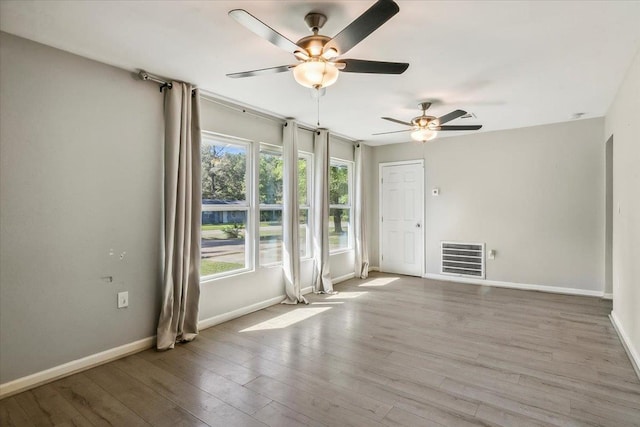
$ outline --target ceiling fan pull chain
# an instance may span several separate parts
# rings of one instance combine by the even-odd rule
[[[317,125],[319,128],[320,124],[320,90],[322,90],[318,87],[317,89],[316,87],[317,95]]]

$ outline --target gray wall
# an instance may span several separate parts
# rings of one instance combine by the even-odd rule
[[[592,119],[550,125],[437,139],[426,144],[408,143],[376,147],[372,150],[374,167],[370,169],[370,182],[378,183],[378,163],[424,158],[426,186],[426,273],[438,274],[440,262],[439,245],[442,240],[486,242],[487,248],[497,250],[496,260],[487,260],[486,277],[491,280],[599,291],[604,291],[604,180],[605,148],[603,136],[604,119]],[[375,211],[370,248],[373,266],[378,264],[378,196],[376,188],[372,193],[372,206]],[[440,188],[440,196],[432,196],[430,190],[435,187]]]
[[[606,117],[605,126],[605,137],[613,136],[614,141],[613,180],[613,293],[614,298],[613,311],[629,340],[628,344],[637,357],[636,363],[640,364],[640,182],[640,123],[637,116],[640,111],[640,52],[637,53],[630,68]]]
[[[0,302],[0,384],[150,336],[155,335],[160,300],[163,137],[163,97],[155,84],[140,82],[128,72],[4,33],[0,33]],[[284,294],[281,267],[273,267],[202,284],[201,320],[243,308]],[[202,101],[203,129],[280,145],[282,132],[279,124]],[[331,256],[333,278],[353,273],[353,251]],[[352,145],[332,137],[332,155],[352,161]],[[128,309],[116,309],[116,293],[129,290],[130,302]],[[312,262],[302,262],[303,286],[310,286]],[[312,149],[310,132],[300,131],[300,149]],[[113,284],[100,279],[113,275]]]
[[[154,335],[159,305],[160,243],[162,182],[162,97],[156,86],[135,81],[127,72],[3,33],[0,37],[0,193],[0,383]],[[116,309],[116,293],[123,290],[129,290],[130,307],[120,310]],[[113,284],[100,279],[105,276],[114,276]],[[117,255],[126,251],[123,261]]]

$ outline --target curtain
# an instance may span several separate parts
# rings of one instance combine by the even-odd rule
[[[283,245],[283,268],[286,298],[282,303],[287,304],[308,303],[301,293],[300,278],[300,258],[299,225],[298,178],[298,150],[297,145],[298,129],[297,122],[288,119],[283,128]]]
[[[312,282],[314,293],[334,293],[332,281],[330,273],[329,254],[328,222],[329,220],[329,167],[330,163],[329,148],[329,132],[325,129],[319,129],[314,136],[314,170],[315,174],[314,185],[314,197],[313,216],[314,220],[313,233],[314,265]]]
[[[362,144],[358,143],[355,147],[355,156],[354,191],[355,195],[354,208],[354,229],[355,251],[355,263],[354,270],[356,278],[366,279],[368,275],[369,262],[366,237],[366,217],[366,204],[365,204],[363,171],[365,170],[363,162],[363,149]]]
[[[201,180],[200,149],[201,141],[199,91],[188,84],[179,82],[172,82],[172,88],[165,91],[165,150],[164,191],[164,261],[162,303],[157,332],[157,349],[162,350],[173,348],[176,342],[192,341],[198,333],[198,315],[199,305],[201,204]]]

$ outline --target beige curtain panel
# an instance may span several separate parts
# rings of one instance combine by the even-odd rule
[[[283,177],[283,268],[286,298],[282,303],[287,304],[308,303],[301,293],[300,274],[299,214],[298,183],[298,149],[297,145],[298,131],[297,122],[288,119],[283,128],[283,160],[284,164]]]
[[[354,229],[355,251],[355,264],[354,269],[355,277],[364,279],[368,278],[369,260],[367,246],[366,217],[365,219],[366,211],[364,177],[364,158],[363,154],[364,147],[359,142],[355,147],[354,152],[355,164],[354,191],[355,195],[354,208]]]
[[[329,132],[325,129],[319,129],[314,136],[314,170],[315,174],[314,185],[314,202],[313,209],[314,219],[313,234],[314,266],[312,282],[314,293],[326,293],[330,294],[334,293],[330,270],[329,255],[329,235],[328,231],[329,211],[329,167],[330,163],[329,146]]]
[[[162,304],[157,331],[157,349],[164,350],[173,348],[176,342],[192,341],[198,333],[200,262],[201,198],[200,145],[201,141],[199,91],[188,84],[174,81],[172,88],[165,91],[165,125],[164,240],[164,262]]]

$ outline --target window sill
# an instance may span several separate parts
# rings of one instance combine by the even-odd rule
[[[345,249],[340,249],[328,252],[330,256],[344,254],[344,253],[353,252],[354,249],[352,248],[343,248]]]
[[[256,270],[249,268],[244,268],[246,269],[234,270],[227,273],[221,273],[217,275],[206,276],[200,278],[200,286],[207,284],[218,281],[222,279],[226,279],[246,274]]]

